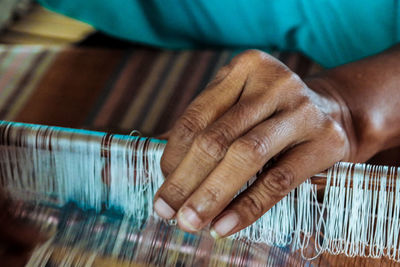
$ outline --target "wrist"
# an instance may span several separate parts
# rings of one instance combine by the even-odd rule
[[[344,131],[347,137],[349,150],[343,161],[364,162],[383,149],[385,139],[372,120],[373,116],[366,110],[358,105],[355,105],[356,101],[360,101],[360,99],[353,99],[351,95],[344,93],[348,91],[348,85],[332,76],[329,70],[317,76],[310,77],[304,81],[308,87],[318,95],[321,109],[340,125]]]

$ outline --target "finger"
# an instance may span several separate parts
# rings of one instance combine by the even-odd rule
[[[197,133],[205,128],[220,116],[231,106],[236,102],[243,88],[247,73],[239,68],[234,69],[229,65],[220,70],[217,76],[200,96],[196,98],[194,102],[190,105],[172,129],[169,136],[169,141],[164,151],[161,161],[161,167],[165,176],[168,176],[182,160],[189,149]],[[162,198],[158,199],[156,196],[154,204],[155,211],[162,217],[168,219],[172,218],[176,213]],[[179,187],[174,187],[172,183],[169,187],[171,192],[176,192],[178,197],[180,194]]]
[[[190,195],[202,182],[207,176],[217,165],[221,161],[232,142],[273,113],[275,110],[275,105],[266,105],[264,100],[255,100],[248,96],[246,99],[241,100],[214,123],[208,127],[198,135],[188,152],[178,167],[174,170],[155,195],[155,203],[162,203],[162,208],[169,211],[168,220],[172,215],[186,200]],[[163,217],[162,212],[159,212],[157,205],[155,205],[155,211]],[[186,176],[190,172],[190,179]],[[159,197],[161,202],[157,202]],[[171,209],[166,206],[168,204]]]
[[[202,182],[224,156],[228,148],[235,139],[247,132],[253,127],[273,114],[277,108],[283,109],[288,99],[282,102],[282,99],[274,88],[279,88],[284,85],[290,86],[290,75],[285,74],[280,77],[275,71],[271,71],[272,73],[264,76],[255,78],[250,73],[247,78],[245,88],[242,93],[238,102],[223,115],[200,133],[198,134],[187,153],[181,160],[179,166],[174,170],[165,183],[160,189],[156,195],[155,208],[156,212],[165,218],[170,218],[174,216],[175,212],[185,201],[190,195]],[[265,81],[276,76],[273,83]],[[265,93],[265,86],[269,87],[268,94]],[[186,178],[188,173],[190,173],[190,179]],[[162,210],[169,211],[163,214]],[[160,201],[156,202],[158,197],[160,197]]]
[[[307,142],[296,147],[288,151],[275,165],[260,176],[253,185],[252,185],[235,199],[218,217],[213,223],[211,232],[214,237],[223,237],[231,235],[248,226],[254,222],[291,191],[303,182],[309,177],[331,166],[342,158],[343,155],[333,146],[326,144],[333,140],[325,140],[324,143],[311,142]],[[328,146],[333,149],[327,149]]]
[[[169,140],[161,160],[161,165],[164,175],[168,176],[176,167],[180,163],[192,144],[194,139],[198,133],[204,129],[218,118],[237,102],[246,80],[246,73],[238,67],[234,68],[228,65],[219,71],[223,74],[218,74],[216,79],[208,85],[206,89],[192,102],[175,124],[170,133]]]
[[[242,93],[250,73],[259,66],[265,57],[264,53],[254,50],[249,50],[233,58],[230,64],[220,69],[216,76],[201,94],[192,102],[184,113],[171,130],[170,138],[161,161],[161,166],[165,176],[168,176],[182,160],[185,154],[189,149],[196,135],[228,110],[231,106],[237,102]]]
[[[298,141],[302,141],[306,133],[302,123],[299,124],[295,122],[299,117],[288,113],[274,117],[267,121],[257,126],[244,136],[235,141],[229,149],[225,157],[200,186],[188,199],[180,209],[177,217],[179,225],[183,230],[190,231],[195,231],[201,229],[219,214],[233,198],[243,185],[261,169],[268,160],[287,147]]]

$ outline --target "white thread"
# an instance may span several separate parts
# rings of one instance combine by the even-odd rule
[[[72,200],[83,208],[99,211],[105,207],[119,210],[129,216],[135,216],[138,228],[153,214],[153,196],[163,182],[160,161],[165,144],[144,138],[115,135],[110,138],[106,153],[102,144],[107,134],[82,134],[82,131],[63,131],[43,126],[17,127],[0,123],[3,128],[3,133],[0,137],[18,141],[19,146],[0,145],[0,168],[1,182],[12,197],[39,203],[52,201],[61,206]],[[322,203],[318,203],[316,186],[307,181],[291,192],[251,226],[237,233],[234,237],[279,246],[291,244],[293,249],[301,249],[304,258],[313,258],[325,252],[350,256],[365,256],[375,258],[385,256],[396,261],[400,260],[399,246],[400,222],[400,196],[399,169],[358,164],[339,163],[329,170]],[[306,251],[312,244],[314,248],[314,256]],[[109,180],[107,186],[104,182],[104,172]],[[249,185],[257,178],[253,178],[248,184]],[[7,143],[0,139],[0,144]],[[68,259],[63,263],[68,264]]]

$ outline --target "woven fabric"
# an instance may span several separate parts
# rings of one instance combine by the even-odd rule
[[[49,48],[34,46],[0,46],[0,119],[72,127],[84,127],[94,129],[121,131],[136,129],[147,135],[155,135],[166,131],[183,111],[188,104],[206,85],[212,78],[220,67],[228,63],[234,54],[229,51],[164,51],[148,49],[118,50],[111,50],[76,48]],[[284,62],[301,76],[318,69],[318,67],[298,54],[277,53],[273,54]]]
[[[229,51],[163,51],[150,49],[112,50],[81,48],[68,48],[29,46],[0,46],[0,120],[5,120],[80,128],[87,128],[129,133],[132,129],[136,129],[147,135],[157,135],[169,129],[188,104],[205,86],[212,78],[218,69],[229,61],[234,54]],[[348,258],[344,256],[323,255],[309,264],[315,266],[396,266],[386,258],[378,260],[359,258]],[[321,69],[317,66],[298,54],[284,53],[275,53],[274,55],[302,77]],[[284,266],[298,264],[301,255],[291,254],[282,247],[274,261],[277,266]]]

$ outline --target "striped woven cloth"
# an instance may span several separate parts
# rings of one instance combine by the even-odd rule
[[[105,130],[115,132],[129,132],[134,128],[146,135],[157,135],[169,129],[188,104],[205,86],[212,78],[218,69],[229,61],[234,54],[229,51],[163,51],[145,48],[126,50],[114,50],[83,48],[71,48],[28,46],[0,46],[0,120],[7,120],[69,127]],[[309,264],[319,266],[395,266],[396,264],[386,259],[348,258],[344,256],[323,255]],[[299,54],[289,53],[274,53],[274,55],[302,77],[320,70],[320,68]],[[290,256],[282,250],[282,258],[276,262],[277,266],[289,266],[299,261],[300,254]]]
[[[147,135],[155,135],[167,130],[190,102],[209,82],[219,68],[227,63],[234,54],[229,51],[163,51],[150,49],[110,50],[79,48],[67,48],[28,46],[0,46],[0,119],[62,126],[123,131],[136,129]],[[274,54],[302,76],[319,68],[297,54]]]

